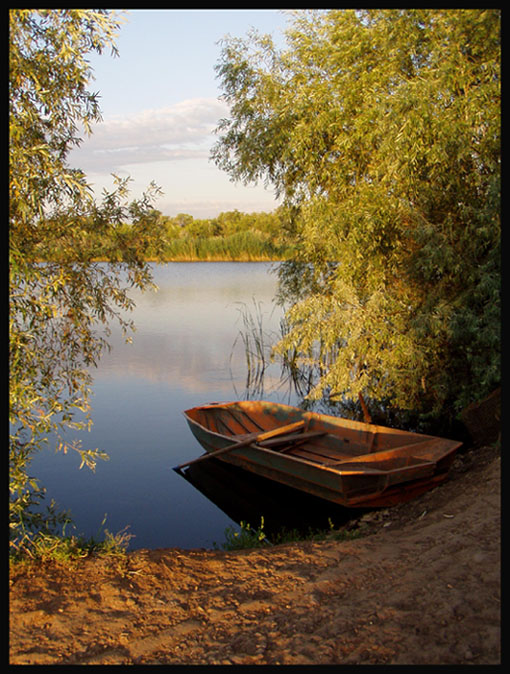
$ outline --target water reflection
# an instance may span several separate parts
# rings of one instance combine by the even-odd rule
[[[115,533],[128,525],[134,537],[131,547],[210,547],[214,541],[221,541],[226,528],[233,523],[232,518],[172,470],[172,466],[189,460],[200,454],[200,447],[190,432],[181,411],[207,402],[237,399],[244,390],[246,371],[242,343],[233,355],[232,347],[242,325],[239,309],[242,304],[251,305],[254,299],[261,303],[266,330],[278,331],[279,317],[272,307],[278,280],[267,263],[172,263],[155,267],[155,281],[161,289],[156,293],[132,293],[137,306],[130,315],[137,327],[132,344],[126,344],[121,331],[112,326],[112,351],[104,355],[93,373],[92,417],[94,424],[90,432],[71,433],[69,439],[82,439],[84,449],[97,447],[108,453],[110,461],[98,463],[95,473],[78,469],[80,459],[74,452],[64,455],[45,449],[33,458],[31,472],[47,489],[48,500],[54,498],[60,507],[71,511],[78,533],[96,537],[103,518],[107,514],[106,528]],[[276,368],[268,371],[263,395],[268,399],[287,403],[288,394],[275,386],[279,373]]]
[[[246,522],[256,529],[264,517],[264,530],[269,539],[283,531],[297,530],[300,534],[307,534],[311,531],[329,529],[331,523],[336,527],[363,513],[361,509],[349,509],[249,472],[217,459],[211,458],[192,465],[180,472],[182,476],[238,524]]]
[[[209,391],[212,384],[231,398],[233,392],[243,390],[246,378],[245,355],[242,342],[235,340],[242,327],[243,308],[251,305],[257,298],[266,330],[273,335],[278,334],[281,310],[272,303],[276,288],[276,277],[271,273],[271,265],[262,263],[173,263],[155,268],[155,279],[159,287],[158,292],[132,293],[137,306],[130,315],[137,327],[132,343],[126,344],[122,331],[114,326],[110,340],[113,350],[102,358],[96,378],[135,376],[157,382],[173,382],[190,391]],[[270,389],[278,384],[280,373],[275,365],[266,374],[266,388]]]

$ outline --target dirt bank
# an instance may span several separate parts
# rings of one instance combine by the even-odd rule
[[[167,549],[134,551],[121,565],[98,559],[83,560],[73,569],[50,565],[12,574],[10,593],[10,664],[290,664],[498,664],[500,660],[500,455],[494,448],[482,448],[459,455],[448,482],[409,504],[363,518],[370,535],[347,542],[307,542],[239,552]]]

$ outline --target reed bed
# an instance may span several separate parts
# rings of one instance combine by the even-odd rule
[[[228,236],[188,237],[170,239],[165,249],[164,256],[168,261],[266,261],[287,259],[288,255],[287,247],[277,244],[270,238],[257,231],[239,231]]]

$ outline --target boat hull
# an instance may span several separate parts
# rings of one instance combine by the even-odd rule
[[[213,403],[188,410],[184,412],[192,433],[208,454],[228,447],[254,433],[263,432],[304,420],[307,426],[302,435],[284,436],[260,443],[256,442],[222,453],[218,459],[275,481],[349,508],[386,507],[412,499],[446,479],[448,471],[460,442],[304,411],[290,406],[262,401],[240,401],[228,403]]]

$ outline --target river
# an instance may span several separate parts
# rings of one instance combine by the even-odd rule
[[[84,448],[99,448],[107,452],[110,460],[98,462],[95,473],[85,467],[79,470],[80,458],[74,451],[65,455],[46,448],[33,458],[31,471],[47,489],[47,498],[55,500],[60,507],[71,511],[75,528],[66,532],[100,537],[101,523],[106,516],[104,527],[114,534],[127,526],[132,537],[130,548],[180,547],[184,548],[209,547],[223,542],[225,529],[234,525],[234,520],[200,491],[174,471],[171,467],[200,455],[203,451],[191,434],[182,413],[186,408],[214,401],[246,398],[246,371],[244,345],[239,336],[243,327],[242,308],[261,316],[264,331],[278,333],[281,311],[272,303],[278,283],[274,263],[214,263],[198,262],[154,265],[154,279],[160,290],[132,293],[137,305],[130,315],[137,328],[128,344],[114,324],[110,341],[114,349],[104,355],[93,373],[92,417],[94,424],[91,431],[72,435],[81,438]],[[263,390],[256,393],[265,399],[295,403],[287,389],[279,387],[278,366],[271,366],[266,373]]]

